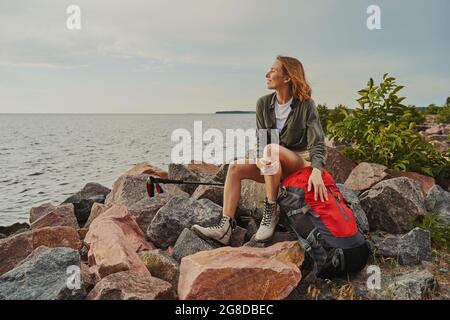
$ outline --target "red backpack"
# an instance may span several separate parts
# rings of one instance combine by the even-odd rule
[[[332,177],[325,169],[322,173],[322,178],[328,193],[328,199],[323,202],[319,199],[314,200],[314,190],[308,191],[308,180],[312,171],[312,167],[306,167],[291,174],[281,182],[279,195],[277,200],[281,212],[289,225],[296,234],[305,250],[316,264],[314,272],[318,273],[329,264],[344,271],[356,271],[348,269],[347,256],[352,249],[366,246],[365,238],[359,230],[352,210],[348,208],[339,190],[336,186]],[[355,269],[354,265],[349,269]],[[357,265],[356,269],[362,267]]]

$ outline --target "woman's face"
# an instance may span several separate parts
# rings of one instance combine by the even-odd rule
[[[281,62],[277,59],[273,64],[269,71],[265,75],[267,80],[266,83],[268,89],[278,89],[282,87],[283,86],[288,85],[288,82],[289,78],[283,73],[282,66]]]

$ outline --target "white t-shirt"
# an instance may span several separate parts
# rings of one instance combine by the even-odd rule
[[[276,123],[276,127],[280,132],[283,127],[286,120],[291,110],[290,106],[293,100],[293,96],[287,103],[283,104],[279,104],[277,100],[275,103],[275,109]]]

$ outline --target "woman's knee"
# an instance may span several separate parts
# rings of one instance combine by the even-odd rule
[[[240,179],[240,180],[244,179],[251,178],[255,175],[255,172],[259,172],[256,166],[256,164],[245,163],[241,163],[241,161],[239,161],[235,160],[235,161],[230,162],[227,173],[227,177],[231,177],[235,179]]]
[[[264,147],[263,154],[265,156],[269,156],[269,154],[271,158],[278,157],[281,149],[279,145],[277,144],[269,144]]]
[[[238,177],[240,176],[242,172],[242,168],[237,161],[233,161],[231,162],[230,162],[227,173],[227,176]]]

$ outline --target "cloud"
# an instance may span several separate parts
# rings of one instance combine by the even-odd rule
[[[448,41],[441,40],[448,22],[440,20],[442,12],[434,6],[415,5],[418,1],[379,1],[384,19],[383,30],[372,33],[365,28],[365,9],[370,2],[365,0],[339,2],[328,0],[313,4],[305,0],[278,1],[260,0],[185,0],[132,0],[127,2],[104,0],[58,0],[18,0],[0,2],[0,73],[0,95],[9,96],[9,105],[25,106],[45,110],[67,110],[73,112],[83,109],[101,112],[115,110],[151,112],[160,110],[157,105],[174,112],[203,112],[217,106],[233,109],[237,106],[252,108],[258,96],[267,93],[264,84],[264,72],[278,53],[299,57],[304,63],[317,102],[326,102],[330,105],[341,103],[355,106],[356,91],[363,86],[369,77],[380,77],[386,71],[398,77],[399,81],[410,85],[414,90],[405,89],[411,96],[412,102],[419,104],[442,95],[448,82],[449,67],[445,66]],[[72,3],[81,7],[82,29],[77,32],[66,29],[66,9]],[[38,93],[56,87],[59,95],[76,98],[64,103],[54,98]],[[23,98],[32,87],[42,91],[33,92],[33,101]],[[0,112],[8,111],[10,107],[2,104]],[[426,9],[427,17],[419,16]],[[131,107],[127,101],[137,104]]]

